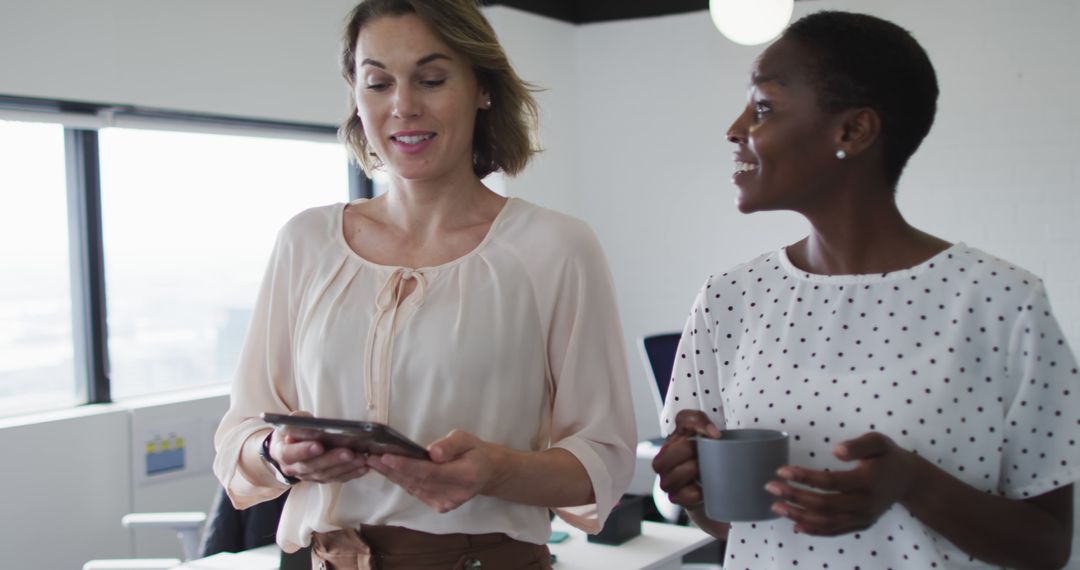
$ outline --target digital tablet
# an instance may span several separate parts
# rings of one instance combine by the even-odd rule
[[[375,422],[288,415],[264,412],[261,416],[264,421],[275,426],[306,429],[318,432],[317,440],[324,444],[327,448],[348,448],[363,454],[391,454],[420,459],[431,460],[426,449],[387,425]]]

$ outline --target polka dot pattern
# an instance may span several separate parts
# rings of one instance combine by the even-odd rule
[[[831,455],[834,444],[877,430],[979,490],[1019,499],[1036,496],[1080,479],[1080,406],[1076,400],[1080,385],[1076,362],[1053,316],[1042,282],[1027,271],[963,244],[958,244],[911,269],[876,275],[821,276],[807,273],[792,266],[784,250],[767,254],[723,274],[710,277],[695,302],[678,350],[661,424],[666,434],[674,428],[674,416],[682,409],[701,409],[721,428],[780,428],[792,434],[791,463],[818,469],[851,469]],[[794,534],[789,520],[733,525],[725,560],[726,568],[949,568],[949,560],[970,565],[970,559],[896,505],[869,530],[830,539]]]

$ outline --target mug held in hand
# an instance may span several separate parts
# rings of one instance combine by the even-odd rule
[[[696,446],[706,515],[712,520],[724,522],[746,522],[773,519],[779,516],[770,509],[776,498],[765,490],[765,484],[777,478],[776,471],[789,462],[789,436],[786,432],[764,429],[734,429],[723,431],[719,439],[696,437]]]

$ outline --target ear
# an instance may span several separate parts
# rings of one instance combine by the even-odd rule
[[[843,113],[836,143],[836,150],[843,150],[849,158],[864,153],[875,144],[881,133],[881,118],[875,109],[863,107],[849,110]]]
[[[489,90],[482,85],[480,85],[477,94],[477,109],[484,110],[490,109],[493,104]]]

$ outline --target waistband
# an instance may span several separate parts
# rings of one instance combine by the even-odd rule
[[[312,570],[436,570],[526,569],[550,570],[550,554],[547,547],[515,540],[502,533],[474,534],[433,534],[395,526],[374,526],[364,525],[359,530],[349,529],[312,534]]]

